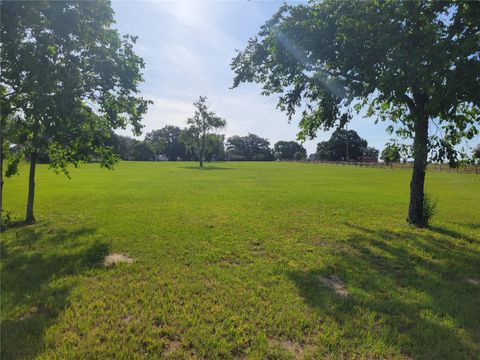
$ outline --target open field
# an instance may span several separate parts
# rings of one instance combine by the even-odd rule
[[[471,359],[480,357],[480,287],[473,280],[480,278],[480,175],[427,173],[427,192],[438,199],[438,213],[429,229],[417,229],[405,225],[410,171],[285,163],[215,163],[200,171],[195,163],[129,163],[120,163],[113,172],[91,164],[72,171],[72,179],[51,173],[44,164],[37,169],[36,225],[13,228],[1,235],[2,359],[41,357],[45,359],[94,358],[242,358],[263,359],[316,358],[425,358]],[[23,167],[20,175],[6,180],[4,208],[23,218],[26,200],[27,168]],[[123,253],[133,258],[135,262],[104,268],[103,259],[108,253]],[[347,296],[339,295],[321,280],[336,275],[344,284]]]

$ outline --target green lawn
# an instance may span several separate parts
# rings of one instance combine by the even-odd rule
[[[40,357],[45,359],[154,358],[250,358],[254,359],[325,358],[355,359],[360,358],[471,359],[480,357],[480,288],[466,279],[480,279],[480,175],[427,173],[427,191],[438,200],[438,211],[430,229],[417,229],[405,225],[410,171],[287,163],[215,163],[200,171],[194,163],[120,163],[112,172],[91,164],[72,171],[72,179],[52,173],[43,165],[38,167],[36,209],[37,225],[12,228],[1,235],[1,342],[1,359]],[[21,175],[6,180],[4,207],[22,218],[26,201],[27,168],[22,166]],[[136,261],[105,268],[102,260],[107,253],[123,253]],[[349,296],[340,296],[321,279],[336,274],[344,283]]]

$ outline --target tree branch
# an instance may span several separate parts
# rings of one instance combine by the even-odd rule
[[[411,99],[408,95],[404,94],[402,97],[402,98],[406,103],[412,113],[415,110],[416,106],[416,105],[412,98]]]

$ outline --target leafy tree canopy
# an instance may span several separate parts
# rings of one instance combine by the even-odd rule
[[[137,141],[134,146],[133,149],[133,160],[140,161],[150,161],[154,160],[155,156],[155,155],[149,144],[144,141]]]
[[[367,147],[364,153],[364,157],[375,159],[377,159],[378,161],[379,151],[379,150],[373,147]]]
[[[205,156],[208,135],[219,129],[226,127],[226,121],[210,110],[205,96],[200,96],[198,100],[194,102],[195,110],[194,116],[187,119],[187,125],[189,125],[182,137],[182,141],[187,147],[195,153],[199,160],[200,167],[202,167]]]
[[[235,160],[245,160],[250,161],[254,160],[259,161],[266,161],[273,160],[273,155],[270,146],[270,142],[266,139],[254,134],[249,133],[247,136],[233,136],[227,139],[227,143],[226,148],[229,154],[230,159]]]
[[[387,143],[385,147],[382,151],[380,159],[381,158],[386,163],[388,164],[396,162],[399,162],[401,158],[401,153],[400,149],[398,145],[394,143]]]
[[[127,136],[118,135],[116,134],[112,134],[111,139],[111,146],[113,146],[115,153],[123,160],[134,160],[134,151],[135,147],[139,140],[134,139]]]
[[[174,161],[178,159],[184,159],[186,155],[186,149],[184,144],[180,140],[180,136],[181,130],[178,126],[168,125],[164,127],[146,134],[145,141],[149,143],[152,147],[156,151],[157,155],[162,153],[165,154],[170,161]]]
[[[225,140],[225,136],[222,134],[213,134],[206,134],[205,157],[205,161],[221,161],[225,159],[225,148],[224,144]]]
[[[113,11],[108,1],[82,2],[67,2],[38,1],[34,2],[3,2],[1,16],[1,61],[2,75],[0,86],[2,90],[1,105],[2,117],[11,114],[18,114],[22,119],[18,126],[23,133],[23,144],[28,152],[49,150],[52,168],[65,170],[68,163],[77,164],[88,159],[92,153],[106,166],[111,166],[115,160],[112,149],[104,146],[104,142],[110,135],[110,129],[125,128],[127,124],[131,124],[136,135],[140,132],[142,115],[146,112],[149,101],[139,96],[138,84],[143,80],[141,70],[144,66],[143,60],[132,51],[136,38],[128,35],[122,38],[114,28]]]
[[[398,135],[413,137],[419,110],[442,131],[430,137],[429,146],[433,158],[456,157],[455,147],[463,137],[471,138],[478,133],[480,94],[480,4],[475,2],[432,2],[420,1],[398,2],[377,2],[373,1],[345,2],[328,0],[311,2],[307,5],[283,6],[261,29],[258,35],[250,40],[247,47],[233,59],[232,67],[235,72],[234,88],[242,82],[257,82],[263,84],[263,95],[280,94],[278,105],[291,118],[303,102],[307,103],[300,124],[299,138],[315,137],[317,129],[326,130],[337,125],[343,126],[350,118],[354,110],[366,104],[369,116],[377,115],[379,120],[389,120],[401,125],[397,130]]]
[[[298,143],[294,141],[279,141],[274,144],[274,148],[275,158],[281,160],[296,160],[295,155],[297,152],[301,155],[297,155],[297,157],[303,156],[303,158],[306,158],[306,150],[303,146]]]
[[[360,160],[367,154],[368,144],[366,140],[360,137],[356,131],[352,130],[337,129],[333,133],[328,141],[319,143],[317,146],[317,158],[319,159],[333,161]]]

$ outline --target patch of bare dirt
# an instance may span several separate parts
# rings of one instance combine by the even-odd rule
[[[134,319],[132,315],[127,315],[126,317],[122,318],[123,323],[124,322],[129,323]]]
[[[304,357],[304,347],[300,344],[296,342],[294,342],[290,340],[283,340],[269,339],[269,345],[275,347],[279,347],[290,353],[294,358],[295,359],[303,359]]]
[[[107,267],[114,265],[118,263],[128,263],[130,264],[134,262],[133,258],[127,256],[123,254],[117,253],[113,253],[106,256],[105,255],[104,262],[104,266]]]
[[[31,308],[25,313],[20,316],[19,320],[23,320],[22,321],[30,318],[34,315],[38,313],[39,310],[38,307],[34,306]]]
[[[480,279],[476,279],[470,278],[469,279],[465,280],[469,283],[475,286],[480,286]]]
[[[181,342],[176,340],[171,340],[166,346],[164,353],[166,356],[170,355],[174,353],[179,349],[181,348]]]
[[[334,275],[328,275],[330,276],[323,277],[319,277],[320,281],[324,284],[334,289],[335,292],[339,295],[343,297],[349,296],[348,295],[348,293],[346,289],[345,285],[341,279],[338,276]]]

